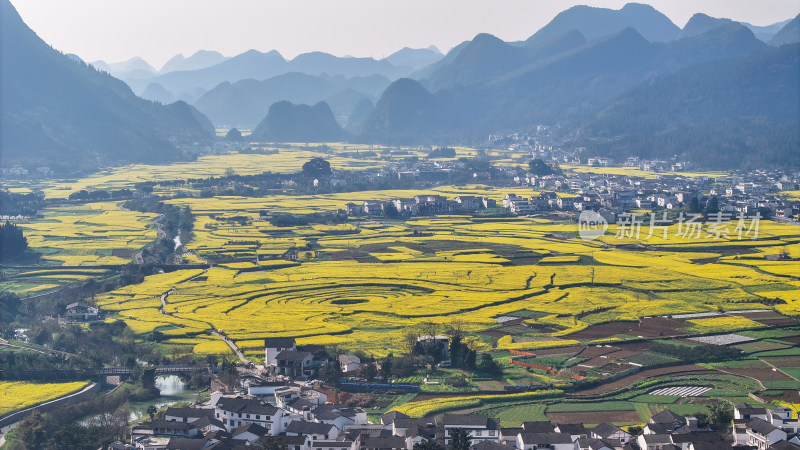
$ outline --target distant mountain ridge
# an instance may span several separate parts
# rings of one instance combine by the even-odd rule
[[[251,79],[238,81],[234,83],[222,83],[206,93],[195,103],[196,107],[217,124],[242,128],[252,128],[264,118],[271,104],[284,100],[296,103],[313,104],[326,99],[337,117],[347,116],[359,101],[365,98],[375,100],[390,83],[386,77],[378,76],[345,78],[341,76],[310,75],[303,73],[291,72],[259,81]]]
[[[418,70],[436,62],[443,57],[442,53],[434,45],[424,49],[414,49],[406,47],[388,56],[384,60],[398,67],[408,67],[414,70]]]
[[[177,158],[165,141],[208,139],[212,126],[204,114],[223,127],[254,128],[253,140],[315,142],[346,139],[367,143],[448,145],[485,143],[489,134],[530,133],[547,124],[547,144],[620,157],[632,154],[662,159],[677,154],[704,165],[776,164],[783,159],[790,165],[800,167],[797,80],[800,33],[800,16],[780,24],[759,27],[697,13],[680,29],[662,14],[648,5],[629,4],[618,10],[577,6],[564,11],[524,42],[507,42],[484,32],[442,54],[436,49],[402,49],[383,59],[343,57],[313,51],[288,60],[279,53],[251,50],[227,59],[217,52],[199,52],[187,58],[177,54],[157,75],[143,60],[132,59],[107,70],[123,70],[135,91],[159,103],[142,101],[117,80],[84,64],[80,58],[53,53],[33,69],[27,79],[13,70],[3,72],[3,93],[10,92],[12,109],[3,104],[3,142],[26,142],[39,149],[55,148],[78,135],[96,140],[112,136],[124,143],[104,152],[94,143],[72,144],[83,161],[117,158]],[[3,52],[20,58],[2,66],[25,65],[27,56],[38,51],[22,50],[26,40],[10,35],[15,23],[3,27]],[[12,108],[32,101],[47,104],[45,115],[34,109],[19,111]],[[197,109],[183,102],[171,103],[175,98],[192,101]],[[48,66],[50,59],[59,61],[59,67]],[[75,66],[85,71],[75,78]],[[6,89],[8,79],[19,84]],[[723,149],[736,157],[725,159]],[[70,119],[81,123],[64,125]]]
[[[157,83],[177,98],[185,98],[186,94],[196,93],[198,90],[207,91],[224,82],[232,83],[246,79],[263,80],[287,73],[296,72],[312,75],[326,75],[333,76],[340,75],[348,78],[378,75],[393,80],[409,74],[415,70],[415,66],[396,66],[387,59],[378,60],[371,58],[339,57],[322,52],[313,52],[301,54],[288,61],[278,51],[261,52],[254,49],[224,60],[216,64],[194,70],[177,70],[157,75],[144,76],[140,73],[124,78],[134,91],[141,93],[152,83]],[[417,52],[415,57],[436,60],[435,52],[425,50],[422,54]],[[393,54],[395,61],[402,60],[403,55]]]
[[[214,131],[212,123],[189,104],[180,102],[165,106],[136,97],[124,83],[79,61],[55,51],[26,26],[9,0],[0,0],[0,53],[2,104],[0,115],[0,159],[5,166],[12,164],[36,164],[62,169],[86,168],[118,162],[168,161],[185,157],[175,147],[174,142],[211,141]]]
[[[775,34],[773,38],[769,41],[770,45],[778,46],[800,42],[800,14],[790,21],[780,30]]]
[[[670,19],[649,5],[629,3],[619,10],[592,7],[581,5],[572,7],[560,13],[550,22],[525,41],[524,45],[530,45],[574,29],[580,32],[587,40],[591,40],[620,31],[626,28],[633,28],[646,39],[652,42],[667,42],[677,38],[680,30]]]
[[[360,138],[368,142],[377,139],[387,143],[454,142],[478,142],[490,134],[526,130],[533,124],[561,124],[562,139],[574,140],[571,134],[579,129],[585,138],[593,133],[600,137],[605,136],[600,128],[582,126],[620,97],[655,78],[673,73],[691,83],[691,67],[714,67],[732,58],[759,59],[770,48],[743,25],[732,21],[720,21],[709,29],[704,26],[688,37],[664,43],[650,42],[632,28],[585,43],[523,64],[524,54],[518,49],[491,36],[481,35],[461,45],[458,54],[444,58],[428,79],[419,80],[422,84],[400,79],[389,87],[363,124]],[[767,92],[759,94],[766,86],[748,86],[752,106],[769,107]],[[436,76],[452,72],[450,87],[431,93],[423,85],[437,86]],[[451,83],[474,70],[486,75],[469,84]],[[769,129],[782,134],[785,127],[772,119],[773,124],[759,129],[749,127],[754,133]],[[681,136],[693,152],[700,152],[696,136]],[[481,72],[487,64],[503,68],[502,74]],[[711,117],[702,119],[711,127],[722,129]],[[603,148],[589,140],[581,143],[587,147]],[[719,71],[706,69],[703,73],[721,76]],[[727,89],[734,89],[735,83],[726,83]],[[779,148],[773,148],[772,153],[783,154]],[[709,101],[723,103],[718,96]],[[735,165],[741,160],[731,160],[728,164]]]
[[[186,58],[181,54],[176,55],[166,62],[159,71],[161,74],[170,72],[179,71],[198,70],[218,64],[228,59],[218,52],[214,51],[200,50]]]

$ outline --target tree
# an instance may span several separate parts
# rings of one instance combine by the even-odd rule
[[[423,441],[413,445],[413,450],[445,450],[445,448],[434,440],[427,439]]]
[[[155,385],[156,373],[155,366],[150,366],[138,365],[133,368],[132,372],[132,376],[144,389],[152,391],[156,391],[157,389]]]
[[[5,224],[0,224],[0,262],[1,262],[16,258],[24,254],[28,247],[27,239],[24,235],[22,229],[6,220]]]
[[[392,375],[393,367],[393,354],[389,353],[383,361],[381,365],[381,374],[384,379],[388,381]]]
[[[719,205],[718,200],[716,196],[711,196],[707,202],[706,207],[706,214],[715,214],[719,212]]]
[[[454,158],[456,155],[456,150],[451,147],[437,147],[428,154],[428,158]]]
[[[476,352],[472,350],[462,341],[462,337],[458,335],[451,336],[450,347],[450,359],[454,367],[466,370],[473,370],[476,366]]]
[[[695,196],[693,196],[690,201],[688,207],[688,212],[691,213],[699,213],[701,210],[698,198]]]
[[[242,136],[241,132],[237,129],[235,128],[231,128],[226,134],[225,139],[229,141],[241,141],[243,137]]]
[[[713,424],[727,428],[727,427],[733,419],[733,409],[731,405],[727,403],[720,403],[709,406],[709,422]]]
[[[266,435],[257,440],[253,448],[261,450],[285,450],[289,448],[285,441],[283,437],[279,436],[274,436]]]
[[[384,214],[387,218],[394,219],[399,218],[400,214],[398,210],[393,202],[389,201],[389,202],[384,203],[384,209],[383,207]]]
[[[335,353],[333,359],[328,361],[328,363],[323,366],[319,374],[320,378],[326,382],[330,383],[334,383],[338,378],[342,376],[341,367],[339,362],[338,357]]]
[[[318,157],[315,157],[303,164],[302,171],[304,175],[310,178],[314,178],[325,177],[330,176],[332,172],[330,167],[330,163],[322,158]]]
[[[481,360],[477,366],[477,370],[487,375],[494,376],[498,376],[502,375],[502,367],[487,353],[483,353],[481,356]]]
[[[0,322],[12,322],[19,312],[22,303],[19,297],[11,291],[2,291],[0,294]]]
[[[369,381],[373,381],[377,375],[377,371],[375,359],[371,357],[365,361],[361,368],[360,373],[361,376]]]
[[[632,426],[628,427],[628,433],[632,436],[638,436],[643,433],[643,428],[640,426]]]
[[[148,406],[146,412],[152,422],[154,419],[155,415],[157,412],[158,411],[156,407],[152,404]]]
[[[560,169],[552,167],[543,160],[539,158],[537,158],[529,162],[529,170],[531,174],[539,176],[550,175],[555,174],[560,172]]]
[[[459,428],[455,428],[450,430],[450,435],[451,439],[450,450],[469,450],[471,444],[471,440],[467,431],[463,429]]]

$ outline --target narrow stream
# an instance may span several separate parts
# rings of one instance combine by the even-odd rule
[[[158,408],[174,404],[180,402],[196,402],[198,397],[197,391],[187,389],[185,385],[177,375],[170,375],[168,376],[161,376],[157,377],[155,382],[156,386],[160,391],[160,397],[145,401],[131,403],[131,420],[135,420],[147,415],[146,411],[149,405],[154,405]]]

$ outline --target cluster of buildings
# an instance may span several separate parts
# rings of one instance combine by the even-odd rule
[[[134,427],[130,444],[117,443],[109,447],[117,449],[177,450],[216,449],[277,448],[289,450],[413,450],[414,446],[431,441],[447,447],[467,439],[472,450],[800,450],[800,423],[789,408],[754,408],[746,404],[736,404],[732,435],[701,427],[696,417],[685,417],[668,410],[653,415],[636,436],[606,421],[590,429],[581,424],[544,421],[523,422],[519,427],[504,427],[494,418],[476,414],[446,414],[441,418],[413,418],[396,411],[383,414],[379,423],[369,423],[364,409],[329,403],[334,393],[314,386],[276,382],[250,386],[247,395],[222,395],[216,392],[209,403],[196,408],[168,408],[163,419],[143,422]]]
[[[388,201],[370,200],[365,201],[361,204],[353,203],[347,203],[344,208],[349,216],[380,216],[387,215],[387,211],[392,208],[398,215],[407,216],[426,215],[456,213],[468,213],[483,209],[496,207],[496,201],[485,197],[471,196],[458,196],[452,199],[439,195],[419,195],[412,198],[396,198]]]
[[[786,220],[796,220],[800,207],[800,201],[787,199],[779,192],[795,189],[800,181],[800,173],[790,174],[773,171],[756,171],[747,175],[714,178],[707,176],[688,177],[680,174],[685,165],[676,163],[672,173],[652,179],[625,175],[583,173],[540,175],[521,172],[518,168],[498,167],[489,181],[487,174],[475,173],[481,182],[499,186],[527,186],[540,193],[529,198],[509,193],[502,205],[515,215],[592,210],[609,217],[635,210],[669,211],[689,207],[694,198],[702,209],[710,198],[715,197],[720,211],[727,214],[751,216],[760,211],[762,217]],[[420,195],[413,198],[396,198],[388,201],[368,200],[361,203],[347,203],[345,210],[351,216],[386,216],[388,208],[406,216],[469,213],[481,209],[499,207],[494,200],[477,196],[461,196],[450,199],[440,195]],[[442,164],[458,164],[454,162],[446,163],[419,161],[406,163],[406,166],[381,169],[382,176],[396,176],[402,179],[422,181],[446,182],[451,169]],[[613,163],[609,158],[591,158],[592,165],[602,167]],[[650,170],[649,161],[636,161],[637,164],[645,164],[645,169]],[[421,177],[420,173],[429,173],[430,177]],[[435,163],[438,167],[427,167]]]
[[[606,422],[589,429],[582,424],[541,421],[524,422],[518,427],[503,427],[496,418],[477,414],[445,414],[441,417],[412,418],[398,411],[390,411],[370,422],[364,408],[337,403],[338,395],[318,381],[296,381],[314,376],[315,358],[312,353],[298,349],[293,338],[272,338],[265,341],[265,365],[273,375],[267,379],[249,377],[245,389],[233,394],[213,393],[209,401],[196,407],[168,408],[162,417],[140,422],[133,427],[130,442],[111,444],[110,449],[169,450],[271,448],[285,450],[413,450],[415,445],[434,442],[447,448],[468,446],[472,450],[800,450],[800,421],[789,407],[771,409],[753,406],[743,403],[735,405],[731,429],[712,430],[695,417],[685,417],[668,410],[657,413],[639,430],[625,429]],[[341,355],[338,360],[343,372],[357,373],[361,362],[355,355]]]
[[[702,208],[711,197],[716,197],[719,211],[727,214],[752,216],[757,212],[766,212],[769,217],[788,220],[795,218],[800,210],[800,202],[787,200],[779,191],[794,188],[797,182],[782,174],[755,173],[748,177],[732,176],[714,180],[709,177],[662,176],[656,179],[637,178],[624,175],[603,175],[579,173],[569,177],[555,175],[515,177],[515,183],[546,191],[537,196],[525,198],[512,194],[507,195],[502,204],[514,214],[524,215],[549,211],[574,211],[593,210],[602,213],[619,214],[634,210],[662,210],[667,211],[689,206],[694,198]],[[560,191],[560,195],[551,191]]]
[[[793,410],[785,406],[773,409],[753,407],[746,403],[741,403],[734,406],[733,435],[736,445],[745,446],[758,450],[772,449],[789,450],[798,450],[800,443],[800,418],[793,416]],[[787,442],[796,446],[786,446]]]
[[[46,166],[35,167],[33,174],[27,169],[19,165],[13,165],[9,167],[0,167],[0,176],[5,176],[11,178],[27,177],[29,175],[33,175],[39,177],[48,177],[53,174],[53,170]]]
[[[310,350],[298,349],[294,338],[289,337],[265,338],[265,358],[264,365],[271,374],[300,380],[307,380],[316,376],[320,368],[329,362],[325,358],[316,357]],[[348,354],[338,355],[338,363],[340,367],[340,372],[344,375],[355,375],[361,368],[361,362],[359,356]]]

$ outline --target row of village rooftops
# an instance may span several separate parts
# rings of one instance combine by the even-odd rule
[[[298,348],[294,338],[289,337],[265,338],[265,354],[264,367],[274,375],[288,377],[294,379],[308,380],[316,376],[320,368],[328,363],[327,359],[317,357],[306,347]],[[441,353],[438,358],[443,361],[449,360],[449,336],[420,336],[417,341],[424,346],[435,346]],[[345,376],[358,374],[361,367],[361,362],[358,356],[350,354],[338,355],[337,363],[339,364],[341,373]]]
[[[513,194],[504,195],[502,206],[514,215],[525,215],[550,212],[564,212],[573,213],[577,211],[592,210],[598,211],[612,223],[615,215],[634,210],[676,210],[686,206],[696,197],[699,205],[704,205],[710,197],[702,195],[695,191],[662,192],[646,193],[632,189],[620,189],[603,192],[592,190],[582,191],[572,196],[566,196],[550,191],[528,198]],[[345,210],[349,216],[406,216],[469,213],[498,206],[496,201],[485,197],[471,196],[458,196],[451,199],[441,195],[420,195],[412,198],[396,198],[388,201],[368,200],[361,203],[346,203]],[[793,220],[800,209],[800,201],[787,202],[780,196],[737,196],[717,197],[718,210],[726,214],[751,216],[760,211],[767,211],[761,217],[765,217]]]
[[[465,432],[472,450],[800,450],[800,423],[790,408],[782,407],[773,409],[759,408],[742,403],[734,407],[734,421],[716,430],[700,426],[698,418],[681,416],[668,410],[653,415],[638,437],[606,421],[590,428],[578,423],[554,423],[547,421],[523,422],[519,427],[504,427],[494,418],[476,414],[446,414],[441,418],[411,418],[394,410],[380,416],[380,423],[369,424],[364,409],[333,403],[337,394],[318,383],[260,382],[251,380],[247,395],[213,393],[209,402],[194,408],[168,408],[163,419],[140,423],[133,428],[130,443],[115,443],[109,449],[229,449],[250,448],[257,443],[288,450],[413,450],[414,446],[433,440],[444,446],[452,446],[456,428]]]

